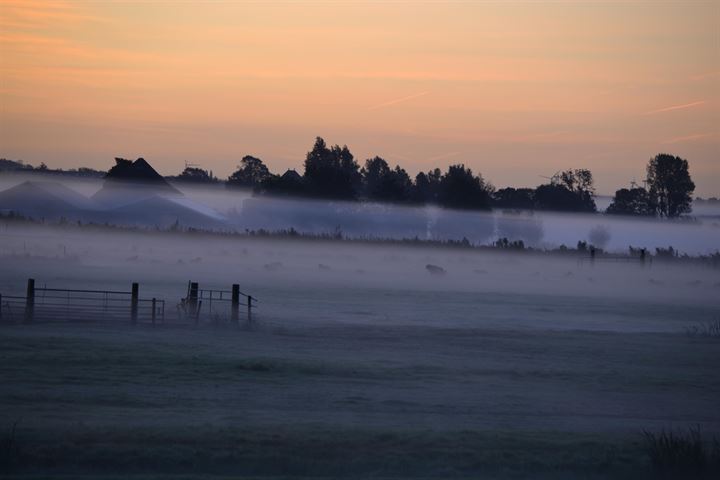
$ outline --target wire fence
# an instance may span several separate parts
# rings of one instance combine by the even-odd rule
[[[165,323],[167,314],[165,300],[156,298],[139,298],[139,283],[133,283],[129,291],[35,287],[35,279],[28,279],[26,295],[4,295],[0,293],[0,323],[96,322],[105,321],[110,322],[153,323]],[[200,289],[197,282],[188,282],[187,294],[177,305],[176,317],[171,314],[167,321],[173,322],[197,324],[201,322],[220,323],[238,323],[240,319],[240,307],[245,307],[247,311],[246,320],[251,321],[253,308],[257,308],[258,299],[240,291],[238,284],[233,284],[231,290],[211,289]]]
[[[26,296],[10,295],[0,295],[0,322],[38,322],[43,323],[61,321],[93,322],[98,321],[121,321],[128,320],[133,323],[142,322],[165,322],[165,301],[161,299],[139,299],[137,284],[129,291],[49,288],[45,287],[35,288],[33,279],[29,279]]]

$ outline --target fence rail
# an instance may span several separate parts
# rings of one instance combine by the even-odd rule
[[[129,320],[133,323],[164,321],[165,315],[165,301],[157,299],[139,299],[139,284],[133,283],[130,291],[71,289],[36,287],[34,279],[28,279],[26,296],[8,295],[0,295],[0,321],[22,322],[83,321]]]
[[[93,322],[98,321],[129,321],[133,323],[166,322],[165,300],[156,298],[139,298],[139,283],[133,283],[129,291],[51,288],[45,287],[35,287],[35,279],[28,279],[26,295],[0,295],[0,322],[25,323],[63,321]],[[222,321],[239,322],[241,305],[247,308],[247,320],[251,321],[253,308],[257,307],[258,299],[240,291],[238,284],[233,284],[231,290],[211,289],[200,289],[197,282],[189,282],[187,294],[180,302],[177,309],[177,320],[197,323],[208,320],[217,323]]]
[[[200,289],[198,283],[189,281],[187,291],[187,296],[181,300],[180,309],[182,315],[193,320],[197,325],[201,318],[207,318],[215,323],[224,321],[239,322],[239,306],[247,306],[247,320],[252,321],[252,309],[256,307],[258,300],[254,297],[240,291],[239,284],[233,284],[231,290],[209,289]],[[240,296],[245,297],[245,304],[240,301]]]

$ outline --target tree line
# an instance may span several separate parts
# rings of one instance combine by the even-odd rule
[[[280,175],[270,172],[261,159],[246,155],[227,181],[227,186],[251,188],[258,194],[303,196],[316,198],[342,200],[361,200],[413,204],[434,204],[449,208],[482,210],[491,208],[545,210],[576,212],[596,212],[594,180],[589,169],[572,169],[557,173],[546,183],[534,188],[497,188],[462,164],[450,165],[444,173],[438,168],[417,174],[413,180],[400,165],[392,167],[382,158],[377,156],[367,159],[361,168],[347,146],[328,146],[321,137],[317,137],[312,149],[306,155],[303,175],[291,169]],[[689,213],[695,186],[690,177],[687,160],[667,154],[659,154],[650,160],[647,166],[646,187],[617,190],[607,213],[611,214],[674,217]]]
[[[236,169],[224,183],[231,188],[251,188],[257,195],[298,196],[325,199],[371,201],[421,205],[434,204],[442,207],[458,209],[487,210],[492,208],[565,211],[570,212],[596,212],[594,180],[589,169],[572,169],[557,173],[546,183],[533,188],[508,188],[497,189],[480,174],[461,164],[450,165],[444,172],[438,168],[419,173],[413,178],[399,165],[392,166],[379,156],[367,159],[361,167],[347,146],[328,146],[322,137],[317,137],[311,150],[306,155],[303,174],[288,169],[284,174],[273,174],[260,158],[249,155],[243,157]],[[662,153],[649,160],[646,170],[645,186],[618,189],[606,213],[622,215],[676,217],[690,212],[693,193],[695,186],[690,177],[687,160],[671,155]],[[187,166],[180,175],[165,178],[174,181],[201,184],[219,184],[223,182],[210,172],[194,166]],[[3,159],[0,170],[18,169],[33,170],[31,166]],[[85,174],[94,176],[101,173],[90,169],[80,169]],[[44,164],[34,171],[48,171]]]

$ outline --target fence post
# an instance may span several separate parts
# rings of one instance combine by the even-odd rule
[[[152,314],[151,316],[152,320],[152,324],[155,325],[156,317],[156,298],[153,297],[152,300]]]
[[[197,282],[190,282],[190,289],[189,293],[188,304],[190,312],[195,318],[195,323],[198,324],[198,293],[199,287]]]
[[[234,323],[238,323],[239,319],[239,303],[240,293],[238,284],[232,284],[232,293],[231,314],[231,318]]]
[[[2,321],[2,295],[0,292],[0,321]]]
[[[251,315],[252,315],[251,311],[252,307],[252,303],[253,297],[250,295],[249,294],[247,298],[248,316],[248,321],[251,321]]]
[[[25,317],[25,323],[32,323],[34,315],[35,297],[35,279],[29,278],[27,282],[26,298]]]
[[[138,319],[139,284],[135,282],[132,283],[131,298],[131,318],[132,324],[136,324]]]

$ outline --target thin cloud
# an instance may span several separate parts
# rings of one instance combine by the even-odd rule
[[[442,160],[455,157],[462,154],[464,152],[458,151],[454,152],[451,152],[432,157],[427,159],[429,161],[435,161]]]
[[[714,136],[714,133],[695,133],[697,134],[692,134],[684,136],[678,137],[662,142],[664,144],[671,144],[691,141]]]
[[[550,138],[554,138],[570,134],[573,132],[569,130],[561,130],[559,131],[554,131],[550,132],[533,134],[522,137],[517,140],[540,140]]]
[[[720,71],[710,71],[712,72],[707,72],[690,77],[691,80],[701,80],[709,78],[712,78],[720,76]]]
[[[374,110],[401,103],[417,98],[427,95],[431,92],[426,91],[420,93],[400,98],[385,102],[368,108],[368,110]]]
[[[707,103],[703,100],[698,101],[686,104],[670,106],[671,107],[666,107],[650,111],[643,113],[643,115],[650,115],[667,112],[677,110],[685,109],[690,108],[701,105]]]
[[[4,0],[4,7],[0,14],[0,24],[5,27],[23,29],[31,29],[42,28],[58,24],[60,22],[65,23],[69,22],[76,23],[91,21],[105,21],[105,19],[84,12],[77,6],[66,2],[56,1]]]

